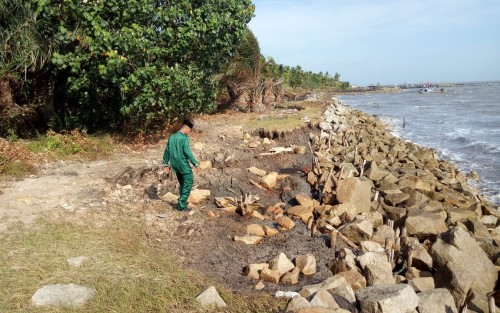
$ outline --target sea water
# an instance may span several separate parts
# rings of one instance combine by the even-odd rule
[[[500,204],[500,82],[477,82],[458,84],[453,87],[447,87],[443,93],[436,92],[420,94],[418,89],[405,89],[398,93],[390,94],[372,94],[350,95],[340,96],[341,101],[351,107],[376,116],[391,124],[393,134],[402,138],[421,145],[434,148],[442,159],[453,161],[465,174],[473,170],[479,174],[481,180],[472,184],[479,188],[481,194],[491,201]]]

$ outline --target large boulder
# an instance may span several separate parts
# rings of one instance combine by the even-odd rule
[[[448,229],[445,223],[447,216],[446,212],[443,211],[434,213],[416,209],[414,210],[409,210],[408,213],[405,224],[407,231],[408,236],[414,236],[420,239],[436,236],[437,235],[448,230]]]
[[[361,180],[355,177],[352,177],[347,179],[341,180],[338,183],[336,191],[337,197],[337,201],[340,203],[352,203],[356,208],[358,213],[370,213],[371,197],[371,182]]]
[[[465,303],[468,293],[473,292],[475,296],[471,300],[472,304],[487,313],[488,307],[486,294],[493,291],[498,276],[497,271],[495,266],[473,237],[465,230],[459,227],[455,227],[440,235],[430,249],[430,254],[433,258],[433,265],[437,270],[435,277],[435,281],[436,287],[443,287],[449,289],[454,299],[457,307],[462,307]]]
[[[417,294],[419,300],[418,309],[419,313],[458,313],[453,297],[448,289],[442,288],[437,288],[432,290],[421,292]]]
[[[402,284],[388,286],[380,285],[369,287],[356,291],[356,297],[363,313],[413,313],[418,305],[418,298],[416,292],[408,285]]]
[[[355,243],[358,244],[363,241],[371,239],[373,232],[373,227],[372,223],[368,220],[364,220],[358,221],[348,224],[345,228],[342,229],[341,233]]]
[[[366,171],[365,176],[371,180],[376,181],[382,180],[385,177],[390,174],[390,172],[379,167],[377,165],[375,161],[372,161],[369,169]]]

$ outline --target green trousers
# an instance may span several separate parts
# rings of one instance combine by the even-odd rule
[[[176,174],[178,181],[180,185],[179,192],[180,190],[180,195],[178,201],[178,210],[182,211],[186,209],[187,205],[187,201],[189,197],[193,184],[193,172],[183,173],[176,172]]]

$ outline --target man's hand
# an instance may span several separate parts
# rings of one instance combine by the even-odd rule
[[[165,166],[167,167],[164,167],[164,173],[167,175],[169,175],[171,171],[171,168],[169,166]]]

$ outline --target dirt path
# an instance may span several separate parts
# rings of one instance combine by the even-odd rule
[[[259,196],[261,204],[266,207],[282,202],[287,203],[298,193],[308,194],[310,190],[302,170],[310,165],[311,154],[281,154],[270,156],[258,156],[273,147],[296,145],[307,146],[311,129],[305,126],[276,139],[269,144],[263,144],[262,138],[245,136],[247,131],[241,125],[242,114],[201,117],[196,122],[196,130],[191,136],[191,145],[198,160],[211,160],[213,169],[202,171],[195,176],[195,187],[211,190],[211,197],[199,205],[192,216],[174,210],[171,203],[163,198],[166,193],[178,193],[175,179],[161,179],[158,174],[164,146],[164,141],[151,146],[147,150],[116,154],[105,160],[89,162],[59,162],[45,165],[38,175],[15,182],[5,188],[0,196],[0,237],[12,224],[21,223],[29,227],[39,218],[50,220],[65,220],[94,227],[105,227],[120,219],[128,218],[144,222],[145,240],[160,247],[174,251],[182,263],[207,275],[236,292],[251,292],[253,282],[242,275],[243,269],[247,264],[266,262],[283,251],[291,258],[314,251],[318,258],[318,273],[314,278],[318,282],[329,275],[327,262],[331,253],[322,237],[310,238],[305,226],[298,222],[293,232],[285,232],[267,239],[257,246],[235,244],[232,239],[236,235],[245,235],[247,224],[259,223],[274,227],[272,222],[258,220],[233,214],[223,214],[214,204],[215,197],[239,197],[241,192],[246,192]],[[272,190],[258,188],[249,181],[259,178],[246,169],[252,166],[289,175]],[[312,281],[305,281],[287,289],[296,290]],[[265,289],[271,292],[278,288],[288,288],[270,285]],[[215,212],[219,217],[209,218],[209,211]],[[283,115],[285,110],[279,110],[271,114]],[[269,118],[265,114],[258,119]]]

